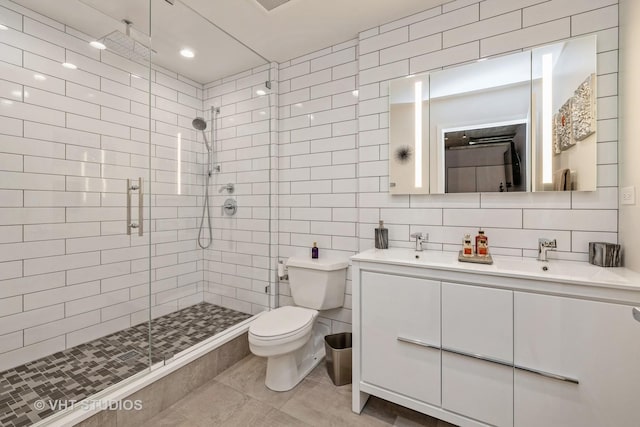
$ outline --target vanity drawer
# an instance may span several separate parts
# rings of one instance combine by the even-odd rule
[[[513,291],[442,282],[442,348],[446,349],[484,356],[506,362],[513,362]]]
[[[496,426],[513,426],[513,367],[478,359],[468,356],[442,351],[442,407],[453,412]]]
[[[435,281],[369,272],[363,272],[361,290],[361,332],[362,357],[360,363],[362,381],[435,405],[440,405],[440,365],[441,361],[440,344],[440,283]]]

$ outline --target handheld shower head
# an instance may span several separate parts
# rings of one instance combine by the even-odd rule
[[[212,148],[211,147],[208,140],[207,139],[205,131],[207,127],[207,124],[204,118],[200,117],[196,117],[192,122],[192,125],[194,129],[202,132],[202,133],[207,151],[210,152]]]
[[[194,129],[198,130],[203,131],[207,128],[207,124],[203,117],[197,117],[192,121],[192,125]]]

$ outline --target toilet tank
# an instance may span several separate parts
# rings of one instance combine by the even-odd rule
[[[326,310],[343,306],[346,283],[346,274],[348,262],[344,260],[328,259],[312,259],[305,257],[292,257],[287,260],[290,290],[295,305],[318,310]]]

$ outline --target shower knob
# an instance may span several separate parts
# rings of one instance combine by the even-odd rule
[[[236,213],[237,209],[237,201],[231,198],[227,198],[229,199],[226,199],[223,205],[223,209],[225,214],[229,216],[233,216]]]

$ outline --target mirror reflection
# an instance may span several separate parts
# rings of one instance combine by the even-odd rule
[[[522,160],[526,160],[529,143],[527,128],[531,105],[530,101],[531,71],[530,53],[525,52],[435,72],[430,77],[431,112],[430,123],[431,127],[430,138],[435,154],[432,163],[433,172],[431,186],[431,193],[457,192],[500,191],[526,191],[527,168],[522,168]],[[519,169],[514,176],[514,168]]]
[[[499,124],[482,128],[468,129],[453,131],[444,131],[444,144],[445,158],[444,162],[445,176],[445,192],[450,193],[479,192],[495,192],[526,191],[523,177],[526,172],[522,169],[523,159],[526,160],[527,123],[523,122],[512,124]]]
[[[595,91],[596,53],[595,36],[590,36],[444,70],[425,75],[395,80],[390,83],[390,192],[395,194],[432,193],[553,191],[594,191],[596,184],[596,131]],[[419,83],[423,87],[419,103],[416,88]]]

